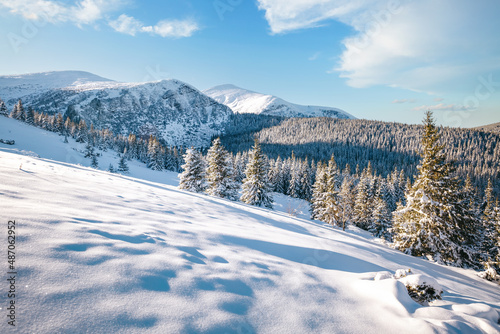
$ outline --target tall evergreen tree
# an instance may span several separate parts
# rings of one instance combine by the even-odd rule
[[[467,247],[470,219],[465,209],[461,206],[458,196],[460,185],[458,179],[452,176],[453,168],[451,164],[446,162],[446,157],[443,151],[445,145],[439,143],[440,137],[438,129],[435,125],[432,112],[428,111],[424,120],[424,127],[422,137],[421,161],[417,171],[419,171],[414,184],[406,193],[406,207],[400,207],[394,215],[394,247],[404,252],[412,255],[430,258],[438,262],[458,266],[464,266],[473,265],[473,259]]]
[[[16,119],[20,119],[22,118],[24,113],[24,108],[21,99],[19,99],[17,103],[14,106],[12,112],[11,112],[9,117]]]
[[[207,173],[207,177],[208,187],[206,191],[209,195],[234,200],[238,200],[238,194],[239,186],[235,179],[234,171],[231,159],[229,154],[220,143],[220,138],[216,138],[207,153],[207,160],[208,164]]]
[[[355,199],[353,179],[347,171],[343,173],[344,175],[339,195],[340,197],[341,219],[343,230],[345,230],[345,226],[353,222],[354,216],[354,211]]]
[[[147,164],[148,168],[159,171],[162,171],[164,166],[164,160],[163,155],[162,148],[157,138],[150,136],[148,143],[147,158]]]
[[[369,230],[373,235],[379,238],[389,241],[392,239],[391,234],[391,215],[386,202],[382,197],[377,196],[375,199],[372,223]]]
[[[495,207],[493,192],[493,185],[491,179],[488,179],[488,183],[485,192],[483,207],[484,207],[483,212],[481,217],[482,229],[483,232],[481,240],[481,245],[482,261],[489,261],[496,258],[499,254],[499,250],[497,246],[499,236],[498,232],[497,219],[497,213]]]
[[[325,172],[327,181],[326,186],[325,203],[325,207],[322,220],[332,225],[341,225],[341,212],[339,192],[340,184],[340,173],[337,166],[334,156],[332,155],[330,159],[327,167]]]
[[[98,167],[98,162],[97,155],[93,154],[91,157],[91,167],[97,169]]]
[[[249,160],[245,173],[246,177],[243,182],[241,201],[248,204],[267,207],[272,209],[273,199],[271,193],[271,187],[268,182],[268,169],[267,160],[263,153],[260,145],[257,139],[255,139],[254,145],[250,153]]]
[[[183,171],[179,176],[180,179],[179,188],[182,189],[194,192],[204,192],[207,186],[206,181],[206,165],[201,153],[192,148],[187,150],[184,156],[185,165],[182,165]]]
[[[361,173],[359,181],[356,188],[356,195],[354,205],[354,224],[359,227],[365,230],[369,230],[371,226],[372,222],[372,216],[374,205],[375,194],[377,185],[375,179],[372,174],[372,169],[370,161],[367,166]]]
[[[8,116],[8,110],[3,100],[1,98],[0,101],[0,115],[4,116]]]
[[[125,153],[120,156],[120,160],[119,162],[117,171],[125,174],[129,172],[129,168],[125,157]]]
[[[326,166],[320,163],[318,163],[316,174],[316,179],[313,185],[313,190],[311,202],[311,219],[323,221],[325,213],[326,205],[326,197],[328,185],[328,176],[326,172]]]
[[[30,106],[29,105],[28,110],[26,113],[26,122],[29,124],[33,124],[35,123],[34,116],[34,111],[32,107]]]

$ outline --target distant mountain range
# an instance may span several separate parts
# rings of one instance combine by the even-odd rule
[[[493,132],[500,133],[500,122],[496,123],[495,123],[487,125],[476,127],[474,129],[482,131]]]
[[[204,146],[210,143],[211,137],[223,131],[232,111],[227,107],[218,103],[191,86],[177,80],[167,80],[143,83],[120,83],[85,72],[71,71],[64,71],[0,77],[0,96],[10,109],[20,97],[25,106],[31,106],[36,110],[51,114],[60,113],[73,119],[81,118],[99,128],[109,128],[116,133],[126,134],[133,133],[145,136],[154,135],[164,140],[168,145],[185,146]]]
[[[218,102],[230,107],[234,112],[243,114],[247,113],[291,117],[329,117],[343,119],[355,119],[355,117],[342,110],[337,108],[316,106],[308,106],[291,103],[275,96],[263,94],[244,89],[233,85],[221,85],[202,91],[204,93]]]
[[[231,115],[235,113],[250,113],[290,117],[306,117],[323,116],[346,119],[354,117],[339,109],[334,108],[296,105],[273,96],[256,93],[230,85],[220,86],[202,92],[187,84],[177,80],[166,80],[142,83],[123,83],[104,78],[91,73],[80,71],[55,71],[20,75],[0,76],[0,97],[10,110],[20,98],[26,107],[30,106],[37,111],[52,114],[60,113],[73,119],[84,119],[88,124],[92,123],[97,128],[110,128],[113,132],[125,135],[133,133],[143,136],[153,135],[164,140],[170,146],[207,146],[213,136],[223,133]]]

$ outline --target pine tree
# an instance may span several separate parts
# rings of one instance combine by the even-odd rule
[[[458,196],[460,185],[458,179],[452,176],[453,166],[445,161],[446,157],[443,151],[445,145],[439,143],[440,136],[430,110],[424,120],[424,128],[422,139],[421,161],[417,171],[419,171],[414,184],[406,193],[406,207],[400,206],[394,215],[394,247],[410,255],[430,258],[438,262],[458,266],[464,266],[473,265],[473,259],[467,246],[470,220],[465,209],[460,204]]]
[[[30,105],[26,114],[26,122],[33,125],[35,123],[34,116],[34,111],[32,107]]]
[[[85,146],[84,157],[87,158],[91,158],[95,155],[94,148],[90,143],[87,143],[86,148]]]
[[[374,236],[391,242],[392,237],[391,234],[391,215],[386,202],[382,198],[377,196],[375,199],[375,202],[373,214],[372,223],[369,230]]]
[[[374,197],[370,198],[370,178],[362,176],[356,188],[356,195],[354,205],[354,224],[362,229],[367,230],[370,228],[372,219],[372,203]]]
[[[271,187],[268,182],[267,176],[268,174],[267,170],[268,168],[266,158],[262,152],[261,147],[257,139],[255,139],[254,145],[250,153],[249,161],[245,173],[246,177],[243,182],[241,201],[248,204],[267,207],[272,209],[273,198],[270,192],[271,191]]]
[[[305,200],[310,201],[310,200],[312,196],[312,190],[311,186],[312,180],[313,179],[312,174],[313,174],[308,162],[307,157],[304,162],[303,161],[300,176],[299,184],[300,186],[300,198]]]
[[[16,119],[20,119],[22,118],[25,111],[21,100],[20,98],[16,104],[15,104],[13,109],[9,117]]]
[[[125,153],[121,155],[118,167],[118,172],[123,173],[125,174],[129,172],[129,168],[127,162],[126,163]]]
[[[499,234],[498,235],[497,215],[493,195],[493,186],[491,180],[492,179],[488,179],[487,187],[485,191],[484,202],[483,206],[484,208],[481,218],[482,228],[483,233],[481,242],[481,246],[482,260],[487,261],[491,259],[495,259],[499,254],[499,250],[497,246]]]
[[[97,155],[93,154],[91,158],[91,167],[97,169],[98,167],[98,162]]]
[[[207,153],[207,160],[208,164],[207,173],[207,177],[208,187],[206,191],[209,195],[234,200],[238,200],[238,194],[239,186],[235,179],[232,163],[229,153],[224,148],[221,144],[220,138],[216,138]]]
[[[1,98],[0,101],[0,115],[3,116],[8,116],[8,110],[3,100]]]
[[[109,172],[111,173],[115,173],[115,170],[112,164],[110,162],[108,169]]]
[[[197,151],[193,148],[186,150],[184,157],[185,164],[182,165],[183,171],[179,176],[180,180],[179,189],[182,189],[194,192],[204,192],[207,186],[206,181],[206,165],[201,153]]]
[[[328,176],[326,172],[326,165],[318,163],[316,174],[316,178],[315,182],[313,186],[313,190],[311,202],[311,219],[323,221],[326,207],[326,196],[328,184]]]
[[[341,218],[342,225],[344,231],[346,226],[352,222],[354,218],[354,210],[355,200],[353,180],[351,176],[348,171],[345,171],[343,179],[339,195],[340,196]]]
[[[297,198],[301,196],[300,174],[301,173],[300,168],[299,162],[296,160],[294,154],[292,153],[291,163],[290,168],[290,178],[289,185],[287,193],[290,197]]]
[[[340,173],[337,166],[334,156],[332,155],[330,159],[327,167],[325,172],[327,181],[326,185],[325,202],[325,207],[322,220],[332,225],[341,225],[341,210],[339,193],[340,183]]]
[[[164,166],[164,162],[162,148],[157,138],[150,136],[148,143],[147,158],[147,164],[148,168],[159,171],[162,171]]]

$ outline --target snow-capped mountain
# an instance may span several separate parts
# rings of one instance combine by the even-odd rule
[[[113,82],[112,80],[101,77],[94,74],[82,71],[54,71],[50,72],[34,73],[29,74],[0,76],[0,98],[10,107],[14,105],[19,98],[23,98],[27,96],[38,95],[42,94],[53,89],[57,89],[76,86],[82,84],[94,82]]]
[[[291,103],[275,96],[263,94],[240,88],[233,85],[221,85],[202,91],[208,96],[232,109],[236,113],[247,113],[268,115],[290,117],[328,117],[344,119],[355,119],[355,117],[342,110],[337,108],[316,106],[308,106]]]
[[[181,146],[203,146],[208,144],[212,136],[222,132],[232,110],[208,97],[193,87],[178,80],[166,80],[143,83],[120,83],[85,72],[64,71],[0,77],[0,98],[2,98],[10,109],[18,99],[22,99],[24,105],[32,107],[38,111],[50,114],[60,113],[73,119],[79,117],[99,128],[109,128],[114,132],[126,135],[132,133],[145,136],[154,135],[165,140],[166,144]]]

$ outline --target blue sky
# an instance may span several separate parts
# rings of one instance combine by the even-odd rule
[[[360,118],[420,124],[425,109],[434,110],[438,122],[443,125],[468,127],[500,122],[500,6],[496,0],[482,0],[474,3],[464,0],[356,0],[177,0],[151,1],[125,0],[0,0],[0,75],[60,70],[82,70],[120,81],[148,81],[169,78],[180,79],[202,90],[216,85],[228,83],[259,92],[276,95],[293,103],[339,107]]]

